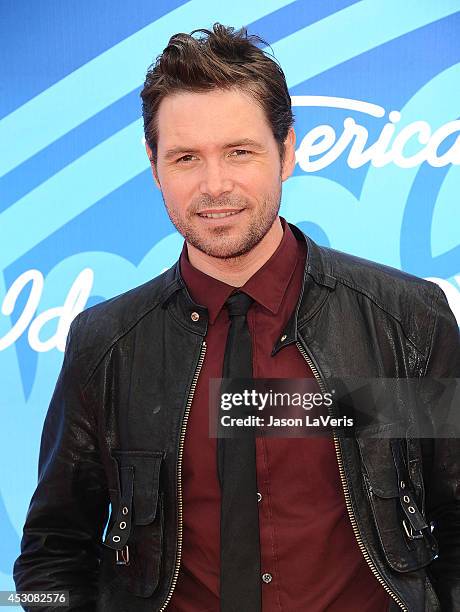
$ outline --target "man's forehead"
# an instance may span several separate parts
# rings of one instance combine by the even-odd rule
[[[158,119],[160,124],[167,122],[169,128],[184,129],[190,129],[194,127],[205,130],[208,124],[223,124],[235,127],[239,124],[264,122],[265,113],[258,103],[250,96],[239,91],[214,90],[207,92],[179,92],[167,96],[162,100],[158,109]]]
[[[157,117],[158,123],[159,142],[169,149],[190,140],[190,146],[198,146],[199,143],[223,147],[227,146],[234,142],[246,141],[249,145],[263,142],[266,136],[265,132],[270,130],[263,111],[256,102],[247,95],[238,91],[217,90],[209,92],[182,92],[165,97],[160,104]]]

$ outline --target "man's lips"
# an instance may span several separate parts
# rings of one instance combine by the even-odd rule
[[[231,217],[236,215],[245,209],[206,209],[197,213],[200,217],[204,218],[215,219],[222,219]]]

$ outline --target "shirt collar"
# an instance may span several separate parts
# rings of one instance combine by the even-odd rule
[[[288,224],[282,216],[280,219],[283,230],[283,237],[276,250],[263,266],[239,289],[247,293],[257,302],[274,314],[277,314],[286,291],[294,272],[298,257],[298,248],[297,241]],[[196,303],[205,306],[208,310],[210,324],[213,324],[228,298],[236,288],[210,276],[192,266],[188,258],[186,242],[184,242],[180,258],[181,274],[192,298]]]

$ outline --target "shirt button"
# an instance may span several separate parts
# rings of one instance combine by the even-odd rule
[[[272,575],[269,573],[264,573],[262,576],[262,580],[266,583],[268,584],[269,583],[272,581]]]
[[[259,492],[257,492],[257,500],[259,503],[262,499],[262,494]]]

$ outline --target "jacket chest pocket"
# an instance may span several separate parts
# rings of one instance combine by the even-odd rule
[[[112,454],[118,478],[117,490],[110,490],[112,511],[106,536],[103,543],[114,551],[113,561],[115,574],[130,592],[141,597],[150,597],[158,586],[163,547],[164,507],[163,493],[160,489],[160,467],[165,453],[158,451],[139,451],[113,450]]]
[[[395,570],[401,572],[415,571],[426,566],[436,558],[438,550],[437,543],[432,535],[430,525],[426,522],[423,501],[416,492],[406,466],[404,450],[406,440],[391,438],[386,439],[366,438],[357,438],[363,466],[364,481],[381,545],[388,563]]]

